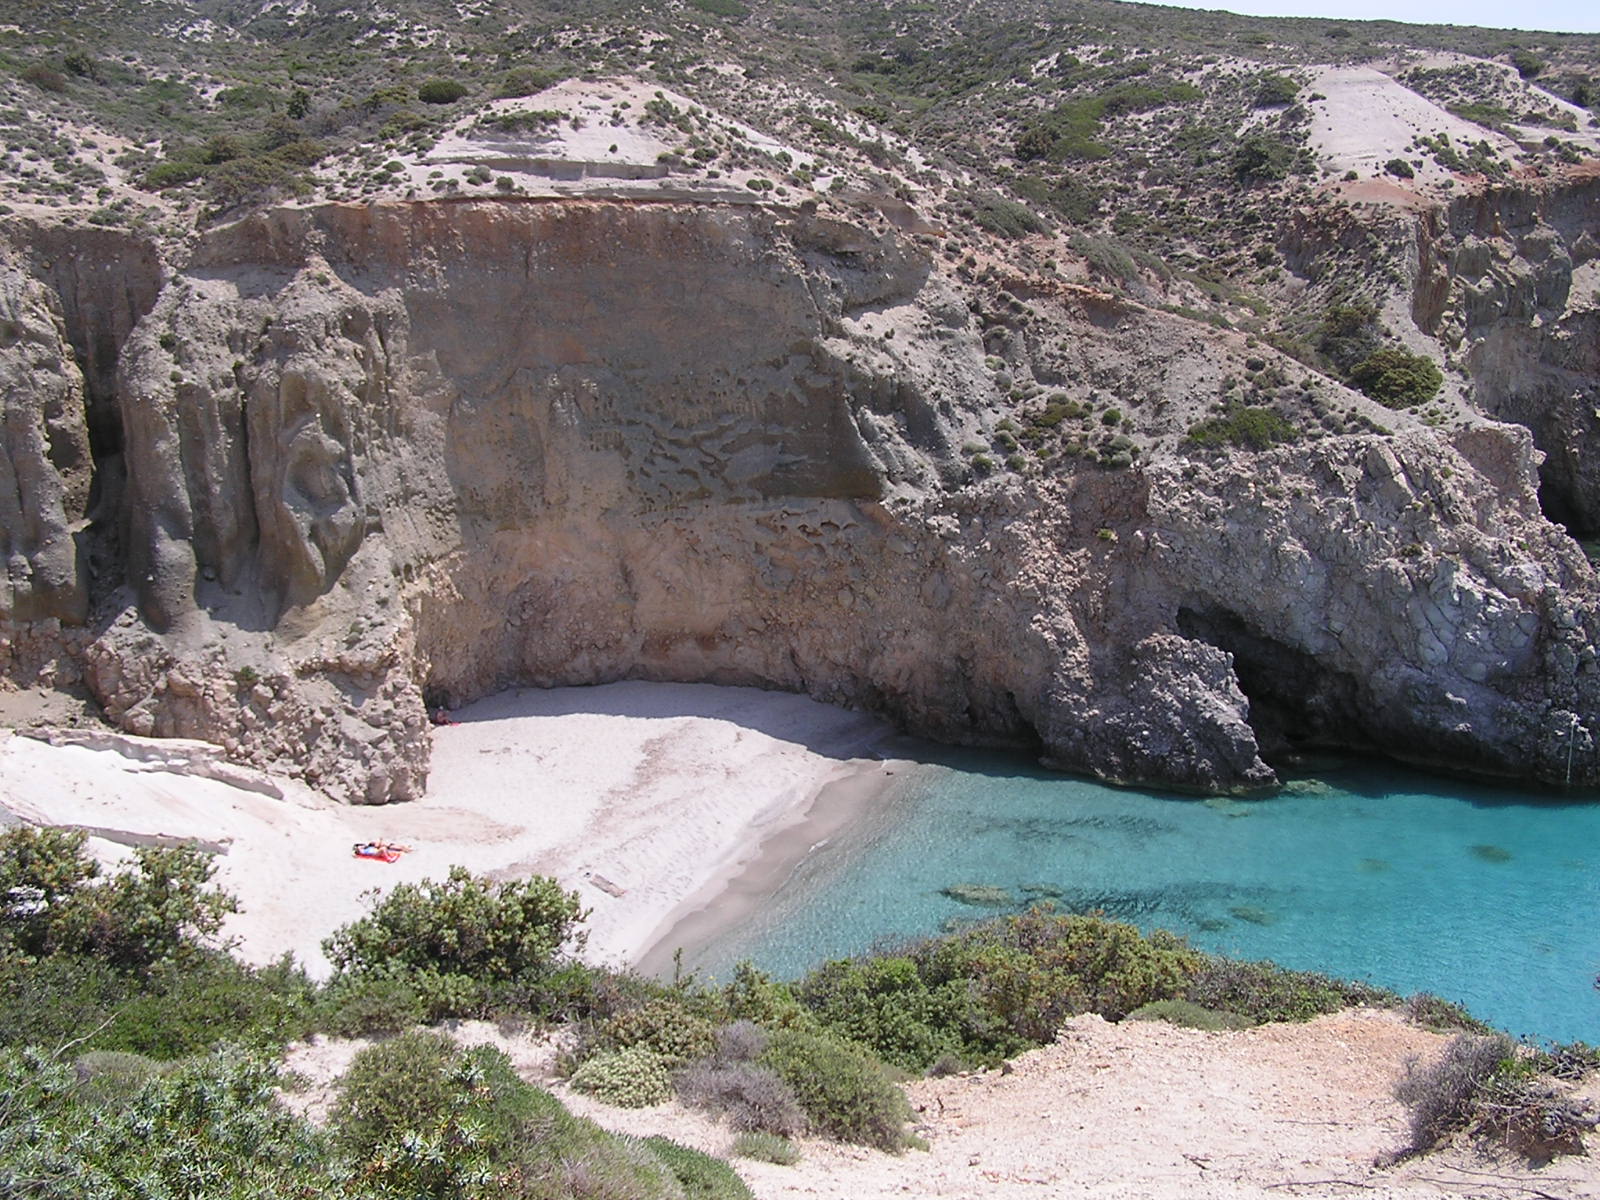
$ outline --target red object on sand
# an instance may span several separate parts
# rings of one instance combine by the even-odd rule
[[[403,852],[403,848],[391,846],[384,842],[356,843],[353,848],[354,855],[359,858],[378,860],[391,864],[397,862]]]

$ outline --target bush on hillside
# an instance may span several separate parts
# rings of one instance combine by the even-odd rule
[[[1425,1066],[1413,1059],[1394,1088],[1395,1097],[1410,1110],[1411,1148],[1421,1150],[1432,1146],[1466,1123],[1473,1113],[1475,1099],[1490,1078],[1514,1052],[1514,1044],[1504,1035],[1479,1036],[1464,1034],[1454,1037],[1435,1060]]]
[[[589,1045],[599,1050],[613,1050],[638,1046],[653,1052],[672,1067],[711,1054],[716,1044],[712,1023],[706,1018],[690,1010],[681,994],[653,999],[638,1007],[624,1010],[597,1025],[589,1040]]]
[[[668,1062],[663,1056],[641,1046],[632,1046],[618,1050],[600,1051],[584,1061],[571,1076],[571,1084],[575,1089],[592,1095],[606,1103],[625,1108],[649,1107],[667,1102],[673,1095]]]
[[[399,885],[376,903],[370,915],[338,929],[323,946],[338,971],[357,973],[397,968],[469,975],[492,981],[515,979],[529,972],[549,969],[562,947],[582,942],[575,929],[584,917],[576,892],[563,891],[555,881],[546,877],[499,881],[474,876],[463,867],[452,867],[446,880]]]
[[[239,1200],[331,1194],[337,1186],[326,1170],[325,1141],[308,1123],[288,1112],[277,1099],[277,1069],[264,1059],[232,1051],[194,1058],[167,1070],[146,1070],[125,1060],[115,1064],[86,1057],[86,1078],[77,1068],[33,1051],[0,1050],[0,1194],[42,1200],[79,1200],[86,1196],[191,1196],[222,1193]]]
[[[1150,1002],[1131,1012],[1127,1019],[1134,1021],[1161,1021],[1180,1027],[1210,1031],[1233,1030],[1248,1028],[1254,1024],[1250,1019],[1239,1014],[1206,1008],[1187,1000],[1171,999]]]
[[[1299,1021],[1354,1006],[1396,1007],[1401,999],[1395,993],[1363,983],[1338,980],[1316,972],[1288,970],[1268,961],[1249,962],[1207,955],[1188,983],[1181,997],[1209,1009],[1239,1014],[1259,1023],[1278,1021]]]
[[[688,1104],[725,1117],[732,1128],[743,1131],[758,1131],[786,1137],[803,1133],[806,1125],[805,1115],[793,1090],[788,1083],[770,1068],[747,1062],[719,1064],[710,1059],[688,1065],[673,1078],[678,1095]]]
[[[730,1152],[734,1156],[772,1163],[778,1165],[793,1165],[800,1160],[800,1152],[789,1139],[772,1133],[746,1132],[738,1135],[731,1145]]]
[[[966,979],[950,978],[930,988],[912,959],[902,956],[881,956],[858,960],[833,960],[811,971],[796,987],[799,997],[825,1026],[834,1033],[871,1048],[878,1057],[905,1070],[920,1073],[944,1055],[973,1056],[968,1037],[985,1022]]]
[[[644,1138],[643,1145],[661,1161],[680,1185],[687,1200],[753,1200],[753,1194],[727,1162],[660,1136]]]
[[[1232,404],[1222,416],[1208,418],[1192,425],[1187,434],[1187,440],[1193,445],[1206,448],[1226,445],[1257,450],[1266,450],[1275,445],[1296,440],[1299,432],[1291,422],[1270,408]]]
[[[338,1098],[329,1120],[333,1146],[346,1171],[377,1195],[472,1200],[507,1197],[537,1200],[573,1195],[600,1200],[650,1200],[683,1194],[669,1170],[640,1143],[614,1137],[568,1112],[553,1096],[520,1080],[504,1054],[488,1045],[463,1050],[443,1035],[417,1031],[361,1051],[340,1083]]]
[[[1004,237],[1015,239],[1047,231],[1049,225],[1024,205],[991,191],[984,191],[974,195],[971,202],[973,219],[986,230]]]
[[[813,1128],[828,1137],[890,1151],[902,1150],[908,1143],[905,1126],[913,1114],[901,1090],[885,1076],[882,1067],[861,1049],[833,1036],[786,1030],[776,1034],[760,1061],[789,1084]]]
[[[1291,78],[1277,73],[1267,73],[1260,76],[1257,81],[1257,88],[1254,102],[1257,107],[1281,107],[1289,105],[1295,101],[1300,89],[1299,84]]]
[[[84,849],[86,837],[82,832],[19,826],[0,836],[0,960],[64,954],[91,956],[118,970],[142,970],[160,963],[189,960],[203,953],[218,933],[227,914],[238,910],[234,897],[208,886],[215,869],[207,855],[188,848],[137,848],[132,866],[105,877]]]
[[[924,979],[933,987],[952,979],[969,981],[988,1016],[1008,1035],[1040,1045],[1053,1039],[1062,1021],[1079,1012],[1096,1012],[1116,1021],[1147,1002],[1180,996],[1204,958],[1172,935],[1158,930],[1146,938],[1132,925],[1095,916],[1061,915],[1042,908],[1022,915],[1005,918],[927,944],[913,953]]]
[[[1350,369],[1350,381],[1368,396],[1392,408],[1404,408],[1428,401],[1438,393],[1443,381],[1443,376],[1437,365],[1426,356],[1414,354],[1399,348],[1389,348],[1376,351]]]
[[[453,103],[466,95],[468,91],[468,87],[457,79],[436,77],[424,81],[417,89],[418,99],[425,103],[440,105]]]

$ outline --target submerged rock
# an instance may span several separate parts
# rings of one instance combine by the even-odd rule
[[[1009,890],[999,886],[967,883],[950,885],[940,890],[940,894],[960,903],[972,906],[997,908],[1014,907],[1017,899]]]

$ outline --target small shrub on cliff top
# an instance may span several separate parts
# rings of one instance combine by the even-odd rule
[[[828,1137],[896,1152],[908,1144],[905,1126],[912,1116],[911,1109],[900,1089],[886,1077],[880,1065],[862,1050],[834,1037],[787,1030],[776,1035],[761,1060],[789,1084],[813,1127]]]
[[[1288,970],[1268,961],[1247,962],[1206,955],[1184,990],[1181,997],[1210,1009],[1239,1014],[1257,1022],[1300,1021],[1353,1006],[1397,1007],[1401,1001],[1398,994],[1363,983],[1338,980],[1315,972]]]
[[[1413,1060],[1394,1088],[1395,1097],[1410,1110],[1411,1146],[1419,1150],[1428,1148],[1468,1121],[1473,1111],[1475,1098],[1489,1079],[1514,1052],[1513,1043],[1503,1035],[1475,1036],[1462,1034],[1453,1039],[1436,1060],[1424,1067]]]
[[[652,1051],[671,1066],[710,1055],[716,1043],[711,1022],[688,1009],[680,997],[663,997],[651,1001],[640,1007],[622,1011],[600,1024],[595,1031],[591,1044],[606,1051],[637,1046]]]
[[[601,1200],[644,1200],[683,1194],[661,1161],[637,1143],[612,1137],[591,1123],[573,1116],[552,1096],[520,1080],[505,1055],[492,1047],[478,1046],[464,1051],[442,1035],[415,1032],[358,1053],[339,1086],[339,1098],[329,1121],[335,1145],[349,1172],[362,1182],[361,1195],[477,1200],[579,1196]]]
[[[771,1133],[745,1132],[736,1137],[731,1147],[731,1153],[735,1156],[782,1165],[792,1165],[800,1161],[800,1152],[789,1139]]]
[[[1154,1001],[1142,1006],[1129,1014],[1128,1019],[1135,1021],[1161,1021],[1181,1027],[1211,1031],[1244,1029],[1251,1026],[1254,1022],[1240,1014],[1210,1009],[1186,1000],[1174,999]]]
[[[746,1062],[722,1065],[705,1060],[680,1070],[674,1081],[678,1094],[687,1104],[724,1116],[733,1129],[793,1137],[805,1130],[805,1115],[793,1090],[788,1083],[769,1068]]]
[[[1039,1045],[1052,1040],[1064,1019],[1081,1012],[1096,1012],[1114,1020],[1151,1001],[1180,996],[1205,959],[1172,935],[1158,931],[1146,938],[1134,926],[1093,916],[1062,915],[1038,908],[1023,915],[1005,918],[929,943],[912,953],[930,986],[953,980],[968,981],[989,1023],[981,1035],[1003,1054],[1019,1040]]]
[[[754,1200],[748,1187],[726,1162],[661,1136],[645,1138],[643,1144],[666,1168],[682,1187],[684,1196],[690,1200]]]
[[[800,997],[830,1031],[866,1046],[886,1062],[919,1074],[944,1055],[970,1056],[966,1032],[984,1022],[965,979],[948,979],[930,988],[911,959],[903,956],[879,956],[856,961],[834,960],[814,970],[796,986]]]
[[[664,1103],[672,1098],[673,1090],[668,1072],[668,1060],[639,1045],[620,1050],[599,1052],[579,1066],[570,1079],[571,1085],[576,1089],[593,1095],[604,1102],[621,1107],[646,1107]]]

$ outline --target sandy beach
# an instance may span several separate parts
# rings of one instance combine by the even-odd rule
[[[842,827],[871,798],[888,767],[874,755],[893,733],[880,721],[789,694],[721,686],[626,682],[597,687],[506,691],[451,714],[456,723],[436,728],[429,791],[420,802],[382,807],[346,807],[288,780],[231,766],[206,745],[62,731],[54,745],[32,736],[0,731],[0,819],[84,827],[98,856],[110,862],[153,840],[195,841],[217,851],[217,880],[240,899],[242,910],[227,927],[246,960],[265,963],[289,951],[318,975],[327,973],[320,940],[367,909],[367,891],[444,875],[453,864],[498,877],[549,874],[577,891],[589,912],[586,959],[635,965],[685,917],[713,906],[728,884],[759,856],[771,870]],[[356,859],[351,844],[377,838],[414,847],[395,864]],[[716,920],[702,916],[693,928],[703,938]],[[815,808],[822,825],[814,832],[807,823]]]

